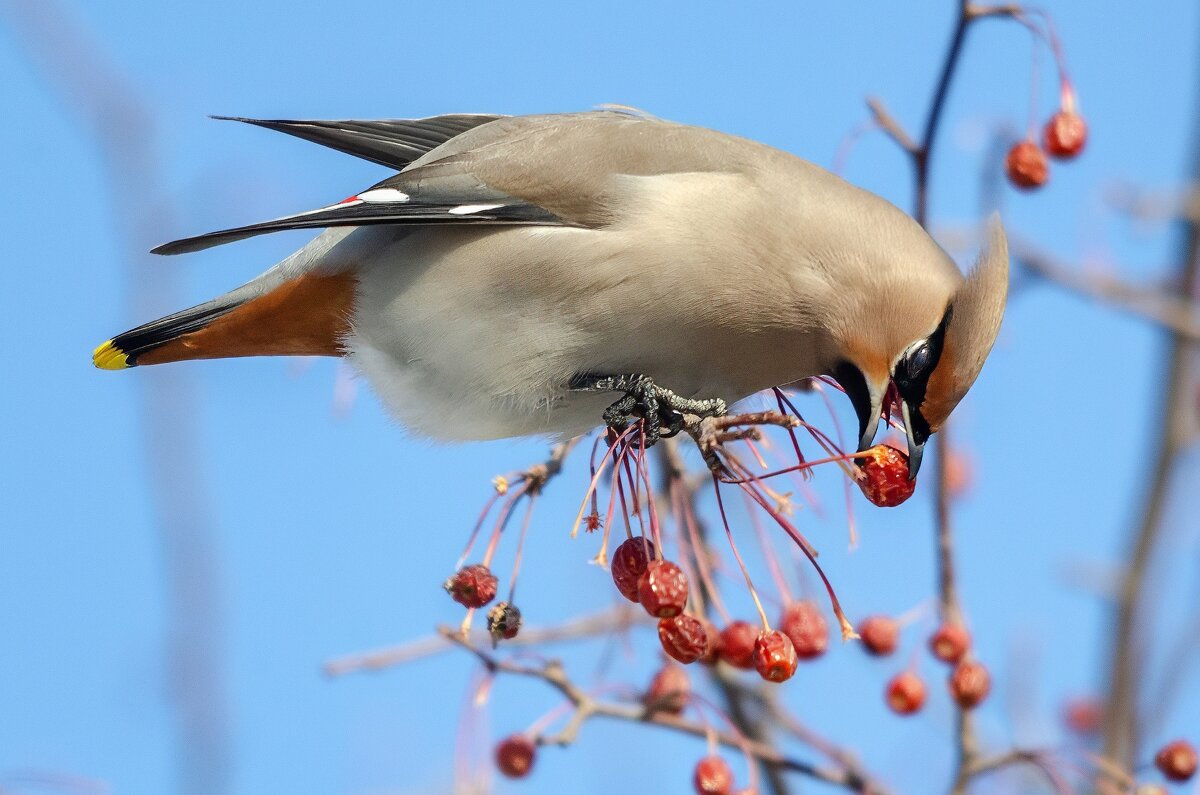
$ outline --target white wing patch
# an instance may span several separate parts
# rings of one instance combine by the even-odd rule
[[[409,200],[409,195],[397,189],[391,188],[380,188],[371,190],[358,194],[355,198],[368,203],[384,203],[405,202]]]
[[[500,203],[498,204],[484,204],[462,205],[449,209],[447,212],[452,215],[466,215],[504,207],[506,204]]]

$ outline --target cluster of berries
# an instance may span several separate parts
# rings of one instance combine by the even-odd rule
[[[1014,144],[1007,153],[1005,161],[1005,172],[1011,184],[1023,190],[1033,190],[1045,184],[1049,177],[1049,165],[1047,155],[1059,160],[1069,160],[1078,156],[1084,148],[1087,137],[1087,125],[1082,116],[1074,110],[1063,108],[1053,115],[1043,128],[1041,146],[1030,136]]]
[[[951,697],[962,709],[973,709],[985,700],[991,689],[990,673],[983,664],[970,658],[971,638],[966,629],[959,624],[945,623],[929,639],[929,649],[935,658],[953,667],[947,685]],[[906,670],[893,677],[885,687],[885,700],[891,710],[899,715],[911,715],[921,711],[927,696],[927,688],[920,676],[914,670]],[[859,628],[864,647],[872,655],[884,657],[896,649],[899,628],[893,618],[874,616],[863,621]]]

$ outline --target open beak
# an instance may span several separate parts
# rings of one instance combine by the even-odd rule
[[[924,447],[929,435],[926,423],[920,415],[918,410],[911,409],[907,401],[901,400],[901,411],[906,429],[909,461],[909,481],[915,479],[922,461]]]

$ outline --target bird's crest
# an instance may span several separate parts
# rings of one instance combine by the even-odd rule
[[[921,412],[933,431],[938,430],[975,381],[998,335],[1007,297],[1009,269],[1009,260],[1006,236],[997,213],[988,222],[987,241],[974,268],[952,298],[941,360],[930,378]]]

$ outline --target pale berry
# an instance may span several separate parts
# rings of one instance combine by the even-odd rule
[[[498,603],[489,610],[487,617],[487,629],[493,639],[494,643],[501,639],[513,639],[518,633],[522,623],[521,611],[516,606],[505,601]]]
[[[1180,739],[1170,742],[1159,750],[1155,756],[1155,765],[1166,778],[1173,782],[1185,782],[1191,779],[1197,769],[1198,760],[1196,750],[1192,744],[1185,740]]]
[[[891,445],[879,444],[864,452],[870,456],[856,461],[863,475],[858,481],[860,488],[869,501],[880,507],[894,507],[906,501],[915,491],[916,481],[909,479],[908,455]]]
[[[443,587],[456,602],[468,608],[481,608],[494,599],[497,591],[498,579],[484,564],[474,564],[461,568],[445,581]]]
[[[676,714],[682,713],[690,696],[690,681],[684,668],[674,663],[667,663],[656,673],[643,697],[643,703],[647,710]]]
[[[650,562],[638,582],[638,595],[640,603],[651,616],[658,618],[667,618],[679,615],[685,608],[688,596],[688,580],[682,569],[672,562],[659,559]]]
[[[886,700],[889,707],[895,713],[906,716],[914,714],[922,708],[926,698],[926,688],[924,683],[917,674],[910,671],[906,671],[897,675],[890,680],[886,689]]]
[[[895,620],[886,616],[879,615],[868,617],[861,622],[857,630],[865,650],[873,656],[888,656],[896,649],[898,642],[899,626]]]
[[[969,660],[964,660],[958,663],[951,675],[949,682],[950,693],[958,705],[964,709],[971,709],[979,705],[989,695],[991,683],[990,675],[986,667],[981,663]]]
[[[755,669],[763,679],[777,683],[785,681],[794,675],[799,660],[789,637],[778,630],[761,632],[755,640],[752,658]]]
[[[1069,730],[1080,735],[1093,735],[1099,732],[1103,719],[1103,707],[1097,699],[1089,697],[1077,697],[1066,702],[1063,709],[1063,720]]]
[[[532,741],[524,735],[516,734],[506,738],[497,745],[495,752],[495,759],[498,769],[506,776],[512,778],[523,778],[529,774],[534,763],[536,755],[536,748]]]
[[[1005,160],[1005,170],[1010,183],[1023,190],[1032,190],[1045,184],[1049,176],[1049,167],[1045,155],[1035,142],[1027,139],[1017,143],[1009,151]]]
[[[633,602],[638,602],[638,581],[645,572],[648,564],[655,556],[655,546],[649,538],[635,537],[628,539],[618,546],[613,554],[610,569],[613,580],[620,593],[627,599]]]
[[[816,603],[807,600],[790,603],[785,609],[779,621],[779,628],[791,640],[798,658],[802,660],[811,660],[823,655],[829,644],[829,630],[827,622]]]
[[[729,795],[733,786],[733,773],[729,766],[724,759],[718,756],[709,756],[702,759],[696,766],[693,779],[695,791],[698,795]]]
[[[688,615],[679,615],[659,620],[658,633],[661,645],[666,653],[678,662],[689,664],[698,660],[705,654],[709,643],[705,626],[697,619]]]
[[[1065,160],[1074,158],[1081,153],[1085,145],[1088,131],[1086,122],[1078,113],[1060,109],[1046,124],[1043,130],[1043,148],[1052,157]]]
[[[971,640],[969,632],[960,624],[942,624],[930,638],[929,647],[933,655],[938,659],[944,662],[953,664],[958,662],[970,648]]]
[[[736,668],[748,670],[754,667],[753,657],[754,647],[759,631],[754,625],[748,622],[739,620],[731,623],[721,632],[718,653],[721,660]]]

